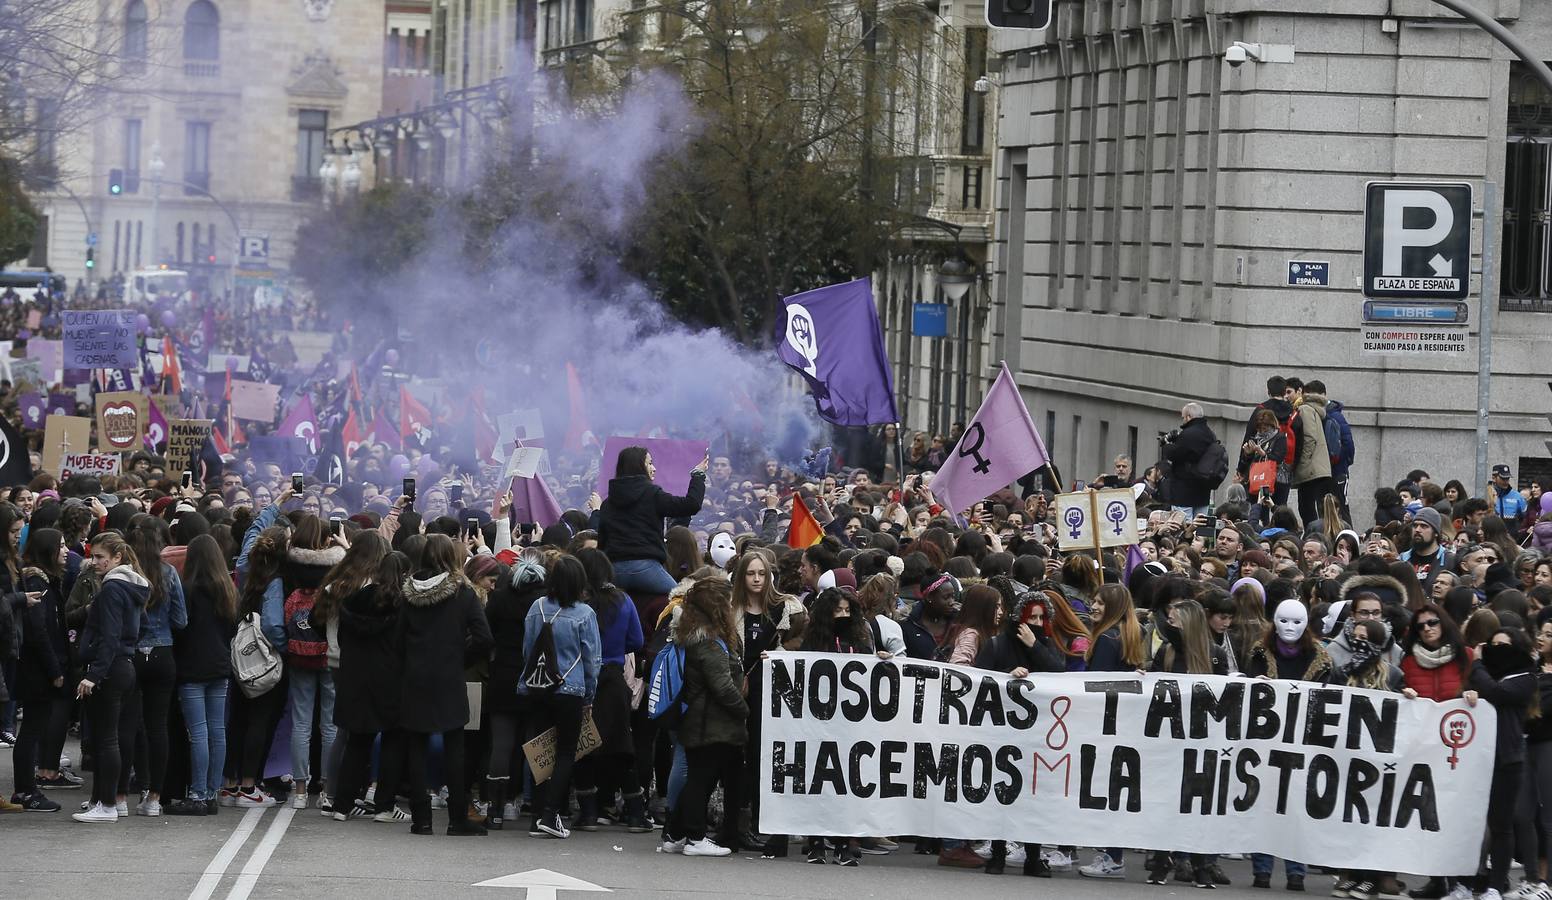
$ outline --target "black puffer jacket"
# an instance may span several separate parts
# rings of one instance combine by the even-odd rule
[[[35,568],[29,568],[23,573],[25,590],[43,592],[44,596],[39,603],[27,607],[24,618],[23,641],[16,677],[17,697],[18,701],[39,700],[67,691],[72,697],[74,689],[68,635],[63,616],[64,599],[62,582]],[[65,680],[60,688],[53,687],[55,677]]]
[[[521,707],[517,684],[522,672],[525,619],[534,601],[544,594],[543,579],[519,588],[510,582],[521,571],[515,567],[511,576],[505,577],[489,595],[484,611],[494,645],[484,701],[489,712],[514,713]]]
[[[1195,467],[1203,455],[1217,439],[1205,417],[1191,420],[1182,427],[1178,437],[1164,447],[1162,453],[1164,460],[1170,464],[1170,470],[1166,482],[1166,492],[1170,503],[1177,506],[1199,507],[1208,505],[1213,487],[1195,474]]]
[[[150,594],[150,583],[130,566],[121,565],[108,572],[90,606],[87,619],[80,640],[80,652],[84,670],[83,677],[98,686],[103,684],[115,659],[132,656],[139,637],[141,614]]]
[[[470,717],[465,678],[466,659],[488,655],[493,640],[479,599],[465,580],[444,574],[419,573],[404,583],[405,603],[399,614],[400,679],[401,683],[400,727],[415,733],[435,733],[464,728]]]
[[[287,558],[281,568],[281,578],[284,595],[288,596],[297,589],[317,589],[333,566],[337,565],[344,557],[345,549],[336,545],[319,550],[311,550],[293,547],[287,551]]]
[[[609,495],[600,509],[599,529],[599,543],[612,562],[635,560],[654,560],[660,563],[668,562],[664,541],[664,518],[689,518],[700,511],[704,500],[706,485],[705,473],[698,470],[692,473],[686,497],[675,497],[656,485],[645,475],[610,478]]]
[[[1037,631],[1037,641],[1033,647],[1025,645],[1017,636],[1016,629],[1010,632],[1006,630],[984,643],[976,657],[974,664],[976,668],[1005,673],[1021,667],[1031,672],[1048,672],[1053,673],[1066,671],[1066,662],[1061,653],[1051,646],[1048,639]]]
[[[334,709],[334,724],[348,731],[366,733],[386,731],[397,726],[401,699],[400,664],[397,644],[399,611],[394,605],[381,603],[378,586],[367,585],[345,598],[339,608],[338,640],[340,649],[340,664],[335,676],[336,699]]]

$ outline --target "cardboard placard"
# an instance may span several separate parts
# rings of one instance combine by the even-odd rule
[[[180,473],[186,470],[193,470],[193,462],[198,459],[201,450],[211,434],[213,421],[208,419],[170,419],[168,423],[168,442],[165,471],[169,473]]]
[[[533,776],[534,785],[540,784],[549,779],[553,771],[556,737],[556,729],[552,727],[523,745],[523,750]],[[597,749],[602,742],[589,710],[584,716],[576,750],[575,758],[580,759]]]
[[[275,415],[281,386],[269,383],[233,380],[231,386],[231,399],[232,413],[235,418],[252,421],[273,422]]]
[[[63,333],[64,369],[132,368],[140,364],[135,340],[136,314],[133,310],[66,310],[61,312],[61,324]]]
[[[55,474],[62,474],[62,457],[68,452],[83,453],[90,451],[93,420],[86,417],[58,415],[49,415],[44,422],[43,464],[44,471]]]
[[[107,453],[85,452],[86,453],[64,453],[61,463],[61,478],[67,478],[73,475],[99,476],[119,473],[121,456],[116,453]]]
[[[132,391],[99,393],[96,397],[96,413],[98,446],[101,451],[118,453],[134,451],[143,448],[143,438],[149,415],[149,401],[146,395]]]

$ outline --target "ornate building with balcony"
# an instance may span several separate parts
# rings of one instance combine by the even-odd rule
[[[40,186],[35,199],[47,219],[40,261],[74,280],[162,264],[187,269],[214,291],[232,288],[239,234],[268,236],[271,270],[287,269],[297,224],[320,194],[319,174],[331,126],[376,115],[385,89],[385,30],[390,24],[383,0],[116,0],[99,4],[104,43],[118,48],[106,101],[76,129],[62,129],[53,148],[58,178]],[[90,246],[96,267],[88,273],[86,262]],[[357,177],[372,161],[357,159]]]

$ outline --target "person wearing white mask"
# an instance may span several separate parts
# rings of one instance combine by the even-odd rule
[[[1308,611],[1302,602],[1296,599],[1286,599],[1279,604],[1262,639],[1252,647],[1243,668],[1246,675],[1258,678],[1304,681],[1325,684],[1333,677],[1334,666],[1332,659],[1311,630]],[[1251,854],[1254,887],[1269,888],[1274,862],[1272,855]],[[1303,890],[1306,868],[1303,864],[1285,859],[1285,870],[1289,890]]]
[[[725,532],[717,532],[711,536],[708,548],[708,553],[714,565],[727,571],[732,571],[732,566],[737,563],[738,553],[732,536]]]

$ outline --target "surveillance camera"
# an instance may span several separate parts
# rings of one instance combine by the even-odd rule
[[[982,75],[974,82],[973,89],[977,94],[987,94],[991,89],[991,81],[986,75]]]
[[[1244,47],[1235,44],[1229,47],[1224,54],[1225,61],[1233,68],[1238,68],[1244,64],[1248,59],[1249,55]]]

